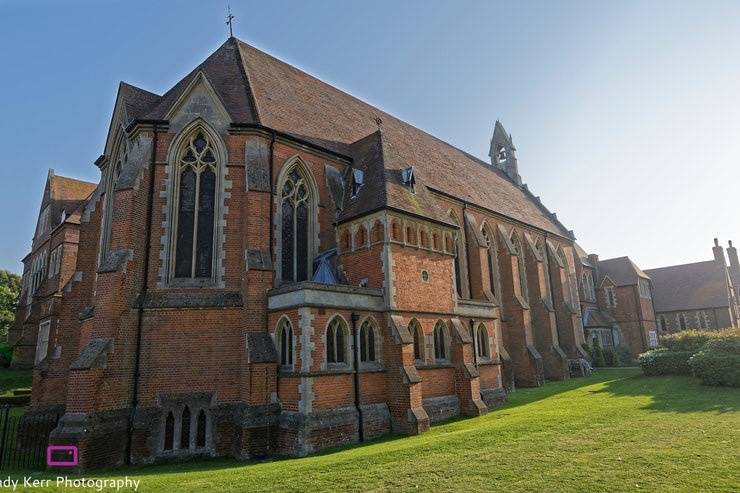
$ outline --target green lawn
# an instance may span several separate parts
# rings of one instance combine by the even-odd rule
[[[0,396],[11,395],[13,394],[13,390],[30,390],[32,381],[32,370],[28,369],[20,370],[14,369],[0,368]]]
[[[414,437],[398,437],[301,459],[245,464],[226,460],[122,470],[103,474],[99,478],[126,474],[142,482],[139,491],[150,492],[189,491],[410,491],[585,491],[740,491],[740,389],[704,387],[688,377],[643,377],[636,369],[605,369],[590,377],[549,384],[542,388],[520,390],[511,396],[507,405],[481,418],[460,420],[433,427],[429,433]]]

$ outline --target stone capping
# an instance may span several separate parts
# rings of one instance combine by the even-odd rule
[[[315,377],[331,375],[354,374],[354,370],[351,368],[344,368],[342,369],[331,369],[312,371],[300,371],[282,370],[278,372],[278,376],[284,378]],[[387,371],[385,368],[379,367],[375,367],[373,368],[360,368],[358,372],[360,374],[379,373],[383,373]]]
[[[541,298],[541,301],[545,308],[547,312],[555,312],[555,310],[553,304],[551,300],[547,298]]]
[[[469,236],[475,240],[477,247],[487,248],[487,242],[483,236],[482,232],[478,227],[477,223],[473,215],[469,212],[465,212],[464,215],[465,224],[470,232]]]
[[[425,363],[416,364],[415,368],[419,370],[445,369],[450,369],[455,368],[454,364],[453,364],[448,360],[443,362]]]
[[[364,288],[345,285],[332,285],[309,282],[301,282],[285,285],[268,291],[268,310],[272,311],[304,306],[313,306],[335,308],[351,308],[356,310],[383,311],[385,307],[382,290],[369,288]]]
[[[391,330],[393,337],[397,344],[413,344],[413,337],[409,331],[405,320],[402,316],[398,315],[391,315]]]
[[[512,360],[508,352],[503,345],[499,348],[499,356],[500,360],[504,363],[510,363]]]
[[[533,359],[537,360],[541,360],[542,358],[541,354],[540,354],[534,346],[530,344],[526,345],[528,352]]]
[[[247,359],[248,363],[278,363],[278,356],[277,351],[272,339],[268,333],[264,332],[253,332],[246,335],[246,343]]]
[[[402,373],[404,384],[412,384],[421,383],[422,379],[417,370],[415,366],[402,366],[400,369],[401,375]]]
[[[107,354],[113,351],[113,338],[92,338],[71,365],[69,369],[76,370],[83,370],[105,368],[107,363]]]
[[[125,272],[125,266],[127,261],[133,259],[133,250],[127,249],[121,249],[117,250],[114,250],[107,253],[99,266],[97,272],[100,273]]]
[[[477,378],[481,375],[479,375],[479,371],[473,363],[466,363],[463,365],[465,370],[466,376],[469,379]]]
[[[218,308],[239,307],[243,307],[243,299],[241,293],[237,291],[226,291],[216,290],[202,291],[149,291],[144,301],[144,308],[149,309],[184,308]]]
[[[557,263],[559,268],[565,268],[565,265],[563,259],[562,260],[557,252],[557,248],[550,240],[546,240],[546,243],[549,249],[550,253],[550,255],[554,258]]]
[[[273,266],[270,252],[269,250],[249,249],[246,252],[247,270],[269,271],[273,271]]]
[[[94,316],[95,306],[87,306],[81,310],[79,314],[79,320],[82,321],[92,318]]]
[[[455,309],[455,314],[464,317],[494,319],[499,318],[496,314],[496,309],[499,305],[496,303],[495,298],[491,301],[485,301],[462,299],[457,299],[457,305]]]
[[[542,251],[537,248],[534,241],[529,233],[525,231],[524,235],[525,241],[529,246],[530,250],[533,254],[537,262],[543,262],[544,260],[543,254],[544,250]]]
[[[450,320],[453,329],[452,334],[454,340],[459,343],[465,345],[473,343],[473,340],[469,333],[465,328],[459,318],[453,318]]]
[[[517,302],[522,310],[527,310],[531,309],[529,304],[520,294],[515,292],[514,297]]]

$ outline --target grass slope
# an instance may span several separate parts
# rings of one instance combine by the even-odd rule
[[[536,389],[523,389],[511,395],[507,405],[480,418],[459,420],[433,427],[429,433],[413,437],[397,437],[306,458],[249,464],[225,460],[110,471],[99,478],[125,474],[141,481],[140,492],[187,491],[363,491],[408,490],[525,491],[740,491],[740,389],[704,387],[688,377],[644,377],[635,369],[605,369],[590,377],[555,383]],[[54,477],[46,472],[36,477]]]

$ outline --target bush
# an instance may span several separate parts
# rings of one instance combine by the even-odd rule
[[[628,366],[634,364],[634,359],[629,349],[623,346],[617,347],[617,352],[619,357],[619,361],[621,365],[626,365]]]
[[[702,383],[706,385],[719,385],[740,387],[740,354],[736,354],[709,350],[703,350],[690,357],[689,364],[695,376],[701,379]]]
[[[719,332],[713,331],[686,330],[672,334],[662,336],[660,340],[661,346],[673,351],[688,351],[694,353],[699,351],[712,337],[716,337]]]
[[[0,345],[0,367],[4,367],[6,368],[9,366],[12,359],[12,348],[5,343],[3,341]]]
[[[593,362],[593,367],[606,367],[606,362],[603,351],[600,346],[598,340],[594,340],[593,346],[591,351]]]
[[[638,361],[645,375],[651,376],[662,375],[688,375],[692,372],[688,362],[693,353],[689,351],[671,351],[665,348],[658,348],[639,355]]]
[[[721,352],[740,355],[740,329],[729,329],[718,332],[703,346],[702,351]]]
[[[620,366],[620,356],[618,352],[614,350],[608,349],[603,349],[602,352],[605,361],[605,365],[611,367],[616,367]]]

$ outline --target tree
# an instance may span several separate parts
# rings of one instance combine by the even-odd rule
[[[15,318],[15,312],[20,294],[21,284],[21,279],[18,275],[6,270],[0,270],[0,342],[6,342],[8,333],[14,322]]]

